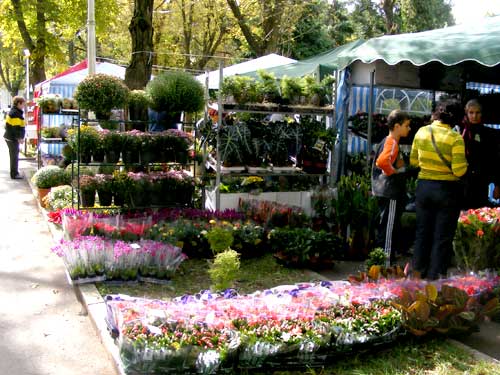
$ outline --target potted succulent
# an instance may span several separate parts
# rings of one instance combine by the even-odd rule
[[[41,168],[34,174],[31,180],[36,187],[38,191],[38,195],[41,206],[45,208],[45,204],[43,198],[49,193],[51,188],[57,186],[68,184],[69,182],[67,173],[62,168],[53,165],[49,165]]]
[[[95,177],[96,188],[99,200],[99,206],[110,206],[112,202],[113,192],[113,176],[108,174],[96,174]]]
[[[88,76],[78,84],[74,96],[77,101],[80,108],[90,110],[94,112],[97,119],[108,120],[111,114],[111,110],[115,108],[123,108],[127,103],[129,93],[129,89],[121,79],[114,76],[99,73]]]
[[[204,90],[202,85],[193,77],[187,73],[178,71],[163,73],[157,76],[146,85],[146,92],[151,101],[150,106],[154,111],[161,112],[166,112],[170,117],[169,122],[171,127],[180,121],[181,112],[194,113],[202,110],[204,105]]]
[[[95,177],[90,175],[81,175],[79,178],[79,193],[82,207],[93,207],[95,203],[95,197],[97,185]]]

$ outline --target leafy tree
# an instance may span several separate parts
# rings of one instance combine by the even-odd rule
[[[3,84],[9,92],[11,96],[17,95],[23,83],[25,77],[24,62],[23,56],[21,52],[23,50],[19,47],[6,47],[0,38],[0,76]]]
[[[370,0],[355,0],[354,4],[354,8],[350,15],[351,21],[354,27],[353,39],[367,39],[385,34],[385,23],[380,6]]]
[[[329,49],[333,47],[333,41],[328,32],[328,11],[329,5],[326,0],[314,0],[306,2],[303,8],[301,17],[299,19],[290,39],[283,42],[282,51],[296,59],[303,59],[312,56]]]
[[[416,32],[440,28],[442,27],[454,25],[455,22],[452,13],[452,6],[450,0],[399,0],[401,4],[402,32]]]
[[[255,1],[245,0],[226,0],[237,23],[250,54],[254,56],[260,56],[279,51],[282,43],[289,38],[288,36],[292,34],[303,12],[303,7],[309,3],[299,0],[259,0]]]

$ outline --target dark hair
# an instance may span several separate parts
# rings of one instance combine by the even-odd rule
[[[445,99],[439,101],[433,114],[433,118],[451,126],[458,124],[463,115],[462,107],[459,100],[455,99]]]
[[[391,111],[387,118],[387,123],[389,130],[393,130],[396,124],[400,124],[401,125],[406,121],[410,119],[409,115],[405,112],[398,109],[394,109],[396,110]]]

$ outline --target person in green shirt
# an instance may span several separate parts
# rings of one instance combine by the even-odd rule
[[[467,171],[467,164],[464,141],[460,134],[451,129],[461,121],[462,108],[459,101],[455,99],[447,99],[437,103],[433,116],[434,122],[419,129],[414,138],[410,155],[410,165],[419,169],[416,193],[416,237],[412,262],[413,270],[420,274],[421,278],[435,279],[446,276],[447,269],[452,255],[452,244],[460,212],[460,203],[463,193],[463,189],[460,179]]]

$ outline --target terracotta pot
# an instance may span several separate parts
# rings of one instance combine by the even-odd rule
[[[46,205],[43,198],[51,191],[51,188],[38,188],[38,197],[41,207],[46,208]]]

